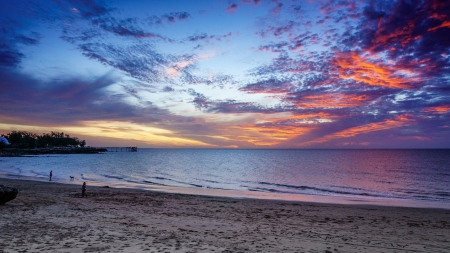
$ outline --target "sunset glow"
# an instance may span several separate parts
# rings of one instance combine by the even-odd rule
[[[159,2],[135,0],[129,1],[6,1],[0,4],[2,31],[0,35],[0,134],[21,130],[39,133],[58,131],[83,138],[92,146],[116,145],[149,147],[253,148],[450,148],[450,2],[441,0],[423,1],[314,1],[246,1],[182,1],[174,0]]]

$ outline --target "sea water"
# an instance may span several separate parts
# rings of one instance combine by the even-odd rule
[[[46,180],[51,169],[53,173],[53,180],[66,179],[73,175],[75,182],[84,181],[118,185],[125,187],[145,188],[151,186],[168,186],[172,189],[201,189],[205,192],[216,190],[251,193],[255,196],[270,193],[278,199],[292,199],[292,196],[314,196],[341,197],[366,200],[386,199],[391,200],[426,201],[437,205],[450,202],[450,150],[309,150],[241,150],[219,149],[139,149],[138,152],[107,152],[99,154],[46,155],[27,157],[0,157],[0,174],[9,177],[25,177]]]

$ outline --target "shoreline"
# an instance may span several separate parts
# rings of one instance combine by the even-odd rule
[[[378,206],[416,208],[429,208],[450,210],[450,203],[446,202],[419,200],[414,200],[391,198],[348,197],[340,196],[329,196],[315,195],[297,194],[275,193],[219,189],[205,188],[200,188],[173,186],[169,186],[146,184],[140,184],[127,182],[101,181],[93,181],[77,179],[73,181],[68,179],[53,178],[52,183],[57,183],[81,186],[82,182],[86,181],[89,186],[114,188],[119,189],[130,189],[159,192],[164,193],[180,194],[241,199],[270,200],[278,201],[299,202],[322,204],[355,205],[368,206]],[[41,177],[23,176],[0,173],[0,179],[12,179],[33,181],[42,182],[48,182],[46,177]]]
[[[37,251],[80,252],[271,252],[440,252],[450,251],[450,223],[448,219],[450,211],[444,209],[357,205],[330,204],[242,198],[219,197],[149,191],[137,189],[96,187],[88,184],[87,198],[81,198],[81,184],[75,185],[44,181],[35,181],[0,178],[0,184],[17,188],[19,192],[17,198],[0,206],[0,226],[2,233],[0,240],[0,248],[7,252]]]
[[[52,148],[5,148],[0,150],[0,157],[16,157],[39,156],[46,155],[63,154],[98,154],[109,151],[105,148],[85,147],[68,148],[67,147],[56,147]]]

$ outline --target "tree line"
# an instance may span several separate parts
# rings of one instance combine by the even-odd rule
[[[34,133],[23,131],[13,131],[5,135],[3,134],[1,135],[7,138],[12,147],[25,148],[41,148],[64,147],[85,147],[86,143],[85,140],[80,140],[76,137],[71,137],[67,134],[52,131],[50,134],[46,133],[39,135]],[[6,145],[2,142],[0,142],[0,147],[4,147]]]

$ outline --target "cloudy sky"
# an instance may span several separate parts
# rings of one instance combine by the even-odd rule
[[[264,0],[187,1],[183,0],[146,1],[142,0],[114,1],[74,0],[24,1],[2,0],[0,6],[0,134],[16,130],[44,133],[59,131],[86,140],[88,145],[97,146],[113,145],[147,147],[265,148],[450,148],[450,2],[443,0],[402,1]]]

